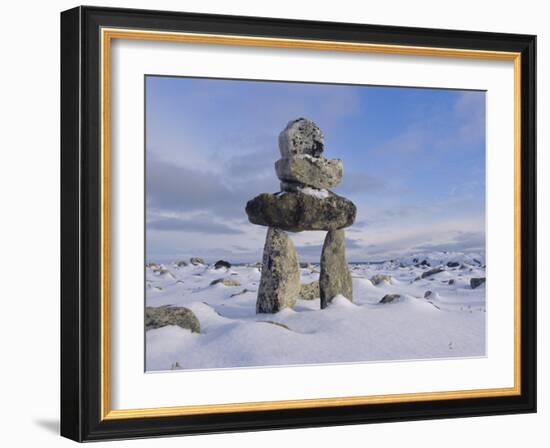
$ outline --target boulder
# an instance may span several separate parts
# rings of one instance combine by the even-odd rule
[[[202,258],[198,257],[193,257],[191,258],[190,259],[190,263],[195,266],[200,265],[206,265],[206,263]]]
[[[377,285],[383,282],[391,283],[391,275],[383,274],[375,274],[377,275],[372,276],[370,280],[373,285]]]
[[[484,277],[480,278],[471,278],[470,281],[470,285],[472,289],[474,289],[480,286],[486,282],[486,278]]]
[[[217,269],[224,268],[228,269],[231,268],[231,264],[228,262],[224,260],[219,260],[215,263],[214,268]]]
[[[324,147],[324,137],[318,126],[313,122],[304,118],[299,118],[289,122],[286,127],[279,135],[279,147],[282,158],[288,158],[302,154],[307,154],[317,158],[323,153]]]
[[[279,159],[275,164],[275,169],[278,177],[281,181],[291,183],[297,183],[319,189],[328,189],[337,185],[341,182],[343,169],[341,160],[337,159],[326,159],[322,157],[313,157],[307,155],[296,157]]]
[[[447,264],[447,267],[452,268],[459,267],[460,265],[460,263],[458,262],[449,261]]]
[[[320,297],[320,292],[319,281],[315,281],[313,282],[301,285],[299,294],[299,298],[303,300],[312,300],[316,299]]]
[[[321,269],[319,282],[321,303],[321,309],[325,309],[335,296],[341,295],[352,301],[353,297],[352,286],[352,279],[348,267],[345,255],[345,236],[343,230],[331,230],[326,234],[321,256]]]
[[[299,267],[297,254],[294,245],[286,232],[280,229],[269,227],[264,248],[262,264],[263,266],[257,298],[256,309],[256,313],[275,313],[284,308],[293,307],[297,299],[301,288]]]
[[[326,190],[327,195],[299,192],[285,192],[281,194],[274,194],[264,193],[247,202],[246,210],[250,223],[279,228],[283,230],[297,232],[307,230],[335,230],[347,227],[354,223],[356,215],[356,207],[351,201]]]
[[[145,325],[146,331],[171,325],[175,325],[185,329],[189,329],[191,332],[200,333],[200,323],[196,316],[190,309],[183,307],[174,307],[169,305],[158,307],[146,307],[145,312]]]
[[[236,286],[240,286],[241,284],[238,280],[229,278],[220,278],[215,280],[214,280],[209,284],[211,285],[222,284],[229,287]]]

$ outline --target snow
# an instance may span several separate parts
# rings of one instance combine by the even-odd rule
[[[316,198],[323,199],[327,198],[330,195],[327,189],[317,189],[309,187],[298,187],[297,189],[304,194],[316,197]]]
[[[473,290],[470,286],[470,277],[485,277],[484,259],[479,254],[435,253],[420,256],[411,256],[375,264],[350,264],[353,281],[353,303],[342,296],[335,297],[327,309],[320,310],[320,300],[299,300],[293,309],[285,309],[275,314],[255,314],[256,295],[261,271],[253,265],[239,265],[215,270],[212,266],[192,266],[179,267],[175,264],[146,267],[146,306],[174,305],[187,307],[195,313],[201,324],[201,334],[173,326],[146,331],[146,370],[197,369],[377,361],[485,356],[485,284]],[[302,284],[318,280],[319,266],[301,268]],[[209,285],[212,281],[224,277],[238,280],[241,286]],[[373,285],[369,279],[376,274],[392,275],[391,281]],[[444,267],[443,272],[421,279],[421,273],[438,266]],[[400,294],[399,300],[384,304],[378,302],[387,294]],[[458,267],[447,267],[448,260],[460,263]],[[425,258],[431,267],[419,265]],[[425,299],[425,291],[432,291]]]

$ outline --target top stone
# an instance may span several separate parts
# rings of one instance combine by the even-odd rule
[[[282,158],[289,158],[305,154],[314,157],[319,157],[323,153],[324,147],[324,137],[318,126],[313,122],[304,118],[299,118],[289,122],[286,127],[279,135],[279,147]]]

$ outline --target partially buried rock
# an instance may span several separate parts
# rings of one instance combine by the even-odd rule
[[[444,271],[444,269],[440,267],[439,267],[428,270],[422,273],[421,278],[423,279],[434,275],[440,273]]]
[[[284,230],[296,232],[307,230],[335,230],[347,227],[354,223],[356,215],[356,208],[352,201],[325,190],[326,194],[309,194],[302,192],[285,192],[281,194],[274,194],[264,193],[247,202],[246,210],[250,223],[272,227],[276,227]]]
[[[484,277],[482,278],[471,278],[470,281],[470,285],[472,289],[474,289],[480,286],[486,282],[486,278]]]
[[[373,276],[372,276],[370,280],[373,285],[377,285],[383,282],[390,283],[391,283],[391,275],[383,274],[377,274]]]
[[[195,266],[202,265],[206,265],[206,263],[202,258],[198,257],[193,257],[190,259],[190,263]]]
[[[458,262],[449,261],[447,264],[447,267],[452,268],[459,267],[460,265],[460,263]]]
[[[275,167],[278,178],[282,181],[287,182],[296,183],[313,187],[319,189],[326,189],[331,188],[339,184],[342,178],[342,161],[338,159],[315,158],[310,156],[301,156],[303,157],[284,158],[279,160],[275,163]]]
[[[241,295],[251,292],[256,292],[254,291],[246,288],[238,292],[231,294],[230,297],[231,298]]]
[[[313,122],[304,118],[299,118],[289,122],[286,127],[279,135],[279,147],[282,158],[288,158],[303,154],[310,155],[314,157],[318,157],[323,153],[324,147],[324,137],[318,126]]]
[[[217,269],[224,268],[228,269],[231,268],[231,264],[228,262],[224,260],[219,260],[215,263],[214,268]]]
[[[313,282],[301,285],[299,294],[299,298],[303,300],[313,300],[320,297],[320,292],[319,281],[315,281]]]
[[[209,284],[211,285],[222,284],[229,287],[240,286],[241,284],[238,280],[229,278],[221,278],[214,280]]]
[[[257,299],[256,308],[256,313],[275,313],[285,308],[294,306],[298,297],[300,290],[300,274],[297,254],[293,244],[287,233],[280,229],[274,228],[269,228],[267,234],[263,255],[263,266]]]
[[[168,305],[164,306],[158,307],[146,307],[145,312],[145,325],[146,331],[171,325],[178,326],[196,333],[200,333],[200,323],[196,316],[190,309],[183,307],[175,307]]]
[[[398,294],[387,294],[378,302],[381,304],[385,304],[395,302],[399,300],[401,296]]]
[[[319,282],[320,288],[321,308],[325,309],[335,296],[342,295],[352,302],[353,297],[352,286],[352,279],[348,267],[345,255],[345,238],[343,230],[332,230],[327,233],[322,250],[321,261],[321,269]]]

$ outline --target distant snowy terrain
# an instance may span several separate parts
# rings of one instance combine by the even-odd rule
[[[254,265],[240,265],[215,269],[213,265],[149,264],[146,268],[146,307],[159,307],[165,305],[182,306],[192,310],[200,323],[200,334],[177,326],[166,326],[146,331],[146,370],[199,369],[280,365],[355,362],[485,356],[485,324],[486,318],[485,285],[477,279],[485,279],[485,259],[480,254],[438,253],[415,255],[376,264],[350,264],[353,281],[353,303],[342,297],[336,297],[328,309],[320,310],[320,299],[299,300],[294,309],[287,309],[275,314],[255,314],[256,294],[260,279],[260,269]],[[302,284],[318,280],[319,268],[316,264],[301,268]],[[229,279],[214,284],[217,279]]]

